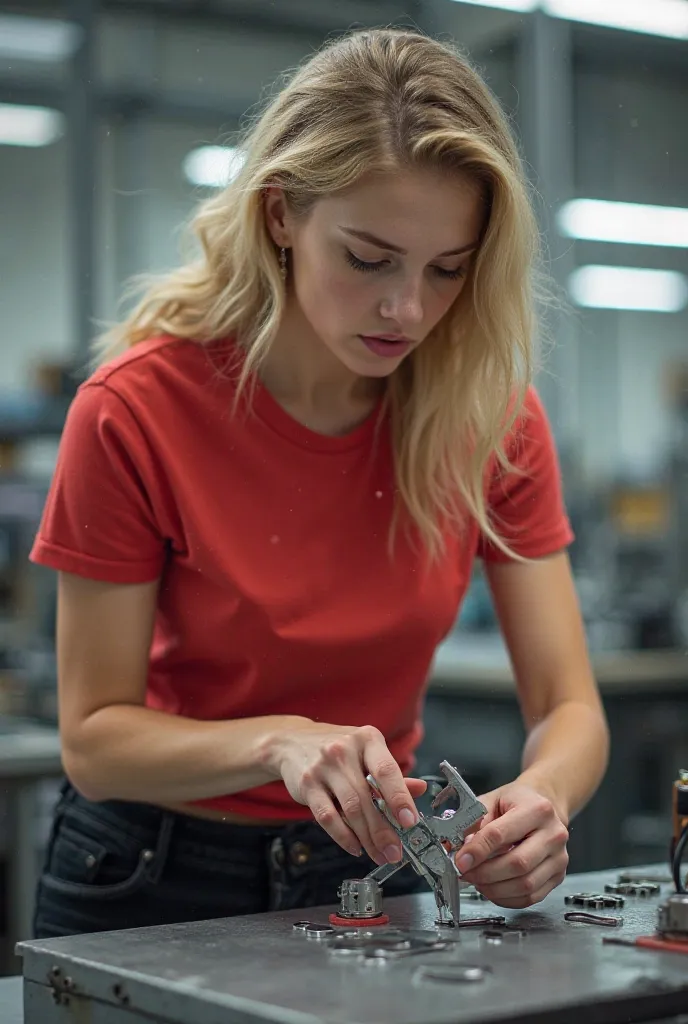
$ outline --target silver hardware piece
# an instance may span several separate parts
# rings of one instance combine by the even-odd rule
[[[391,929],[372,929],[358,934],[350,932],[336,934],[329,939],[328,950],[338,957],[357,957],[365,962],[394,960],[417,954],[450,949],[451,943],[441,938],[437,933],[430,931],[403,931]]]
[[[304,931],[311,926],[311,922],[307,921],[298,921],[293,924],[293,930],[298,931]]]
[[[658,934],[664,939],[688,942],[688,893],[677,893],[672,895],[659,908],[657,930]]]
[[[489,902],[486,896],[473,887],[467,887],[462,891],[462,895],[466,897],[468,900],[473,901]]]
[[[447,782],[430,804],[433,810],[438,809],[451,798],[458,800],[458,809],[447,808],[440,815],[426,816],[419,812],[419,822],[407,828],[400,826],[386,804],[372,775],[366,776],[373,793],[373,802],[396,832],[401,842],[402,860],[376,868],[367,877],[381,884],[408,863],[427,881],[433,892],[439,915],[439,923],[458,923],[460,919],[460,875],[455,863],[455,857],[464,844],[467,831],[487,813],[487,809],[478,799],[459,773],[446,760],[439,767]],[[449,922],[444,920],[445,914],[449,916]]]
[[[382,914],[382,889],[377,880],[369,876],[362,879],[347,879],[342,882],[337,892],[338,897],[340,898],[339,915],[344,918],[355,919],[366,919],[378,917]]]
[[[619,883],[615,885],[605,884],[605,893],[642,898],[648,898],[658,896],[661,892],[661,886],[657,883],[645,881],[643,882],[633,882]]]
[[[506,917],[502,916],[491,916],[479,918],[466,918],[461,920],[457,925],[460,929],[473,928],[499,928],[506,925]]]
[[[580,923],[597,925],[605,927],[620,927],[624,923],[623,918],[609,915],[599,915],[583,912],[572,912],[564,914],[564,920],[571,923]]]
[[[623,872],[618,875],[617,880],[619,884],[635,883],[644,884],[672,884],[673,880],[669,874],[657,875],[634,872]]]
[[[458,965],[423,965],[414,972],[413,980],[418,982],[429,981],[449,983],[467,983],[484,981],[487,976],[492,970],[490,966],[460,964]]]
[[[625,906],[625,900],[622,896],[609,894],[589,893],[578,893],[565,896],[565,904],[580,907],[587,909],[619,909]]]
[[[306,937],[310,939],[320,939],[328,937],[336,931],[332,925],[308,924],[306,928],[304,929]]]
[[[527,938],[528,934],[525,930],[519,929],[505,929],[503,930],[487,930],[481,934],[481,941],[494,945],[499,945],[505,942],[512,944],[518,944]]]

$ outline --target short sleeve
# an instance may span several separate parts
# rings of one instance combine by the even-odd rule
[[[152,581],[160,575],[166,554],[166,544],[157,523],[147,482],[152,477],[151,456],[139,426],[124,399],[104,383],[86,382],[78,391],[69,409],[61,438],[56,466],[37,535],[29,557],[32,562],[99,581],[127,584]]]
[[[497,464],[493,469],[488,486],[488,513],[493,529],[512,551],[525,558],[539,558],[548,556],[568,546],[574,538],[564,502],[560,465],[547,413],[535,389],[529,388],[523,408],[505,441],[505,450],[515,470],[506,472]],[[486,561],[510,561],[509,557],[481,534],[476,555]]]

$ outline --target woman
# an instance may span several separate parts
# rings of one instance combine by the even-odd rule
[[[464,877],[501,907],[526,907],[543,899],[566,875],[567,823],[592,795],[606,768],[607,729],[588,661],[566,549],[572,537],[562,502],[556,454],[544,411],[530,383],[537,232],[518,156],[504,116],[479,76],[451,48],[412,32],[381,30],[355,33],[328,46],[299,70],[247,134],[239,177],[197,212],[200,258],[150,284],[135,311],[103,339],[101,365],[81,387],[67,417],[56,473],[31,558],[60,572],[57,637],[60,723],[66,776],[38,892],[35,931],[46,936],[332,903],[339,881],[401,857],[396,835],[372,804],[365,775],[372,773],[401,825],[413,822],[424,783],[409,776],[419,739],[423,692],[433,653],[455,620],[476,556],[483,560],[513,664],[528,737],[520,777],[481,797],[489,810],[457,864]],[[426,887],[407,867],[386,884],[387,895]]]

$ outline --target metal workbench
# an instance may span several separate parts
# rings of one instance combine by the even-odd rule
[[[501,1022],[539,1024],[617,1024],[638,1021],[678,1020],[681,1012],[688,1014],[688,954],[602,944],[605,934],[630,938],[654,932],[658,905],[673,889],[663,884],[660,896],[626,898],[623,925],[614,929],[566,922],[564,895],[582,891],[604,892],[604,884],[617,881],[616,871],[572,876],[542,903],[527,911],[500,911],[488,903],[462,899],[464,920],[501,912],[511,928],[525,932],[519,941],[490,942],[481,928],[437,929],[432,893],[386,900],[391,927],[450,935],[449,949],[389,961],[335,953],[329,938],[313,938],[293,925],[300,920],[327,923],[330,907],[240,917],[207,922],[23,942],[25,1024],[153,1024],[272,1024],[373,1024],[390,1021],[401,1024],[472,1024]],[[463,964],[488,968],[482,980],[457,983],[418,977],[421,966]],[[667,875],[665,865],[645,870]]]

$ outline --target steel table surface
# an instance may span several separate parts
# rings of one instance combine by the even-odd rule
[[[688,1011],[688,955],[602,944],[603,935],[633,937],[654,932],[659,903],[674,890],[666,883],[659,897],[626,897],[623,926],[615,929],[565,922],[564,895],[582,891],[603,892],[605,883],[616,882],[618,871],[572,875],[542,903],[526,911],[501,911],[486,902],[461,901],[465,920],[501,912],[510,924],[528,931],[523,942],[488,946],[480,930],[462,929],[449,952],[434,952],[382,964],[336,956],[324,940],[313,940],[292,927],[297,920],[327,922],[329,907],[231,918],[211,921],[20,943],[24,969],[26,1024],[48,1024],[88,1020],[90,1024],[141,1024],[152,1021],[168,1024],[269,1024],[376,1024],[393,1020],[396,1024],[478,1024],[482,1022],[606,1022],[651,1021]],[[384,903],[393,927],[434,930],[435,906],[431,892],[388,900]],[[421,964],[482,964],[491,968],[484,981],[461,984],[420,981],[414,974]],[[51,996],[50,971],[58,968],[59,988],[68,976],[70,991],[59,1007]],[[665,865],[650,870],[669,876]]]

